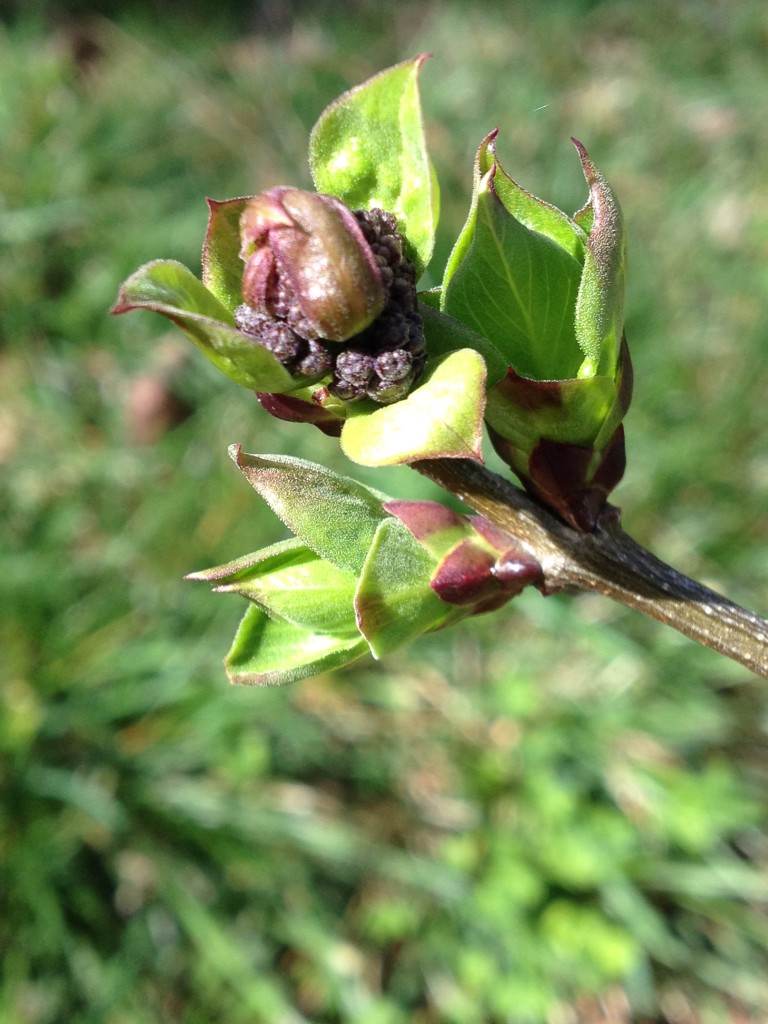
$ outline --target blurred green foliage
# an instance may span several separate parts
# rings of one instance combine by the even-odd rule
[[[333,442],[317,433],[271,420],[153,317],[106,317],[118,283],[141,262],[162,255],[196,265],[206,219],[204,198],[246,194],[279,183],[307,186],[306,136],[321,108],[344,88],[422,49],[437,55],[422,75],[427,127],[445,196],[435,278],[467,211],[472,157],[481,136],[498,123],[501,161],[524,186],[570,210],[583,202],[583,182],[567,136],[582,138],[623,199],[631,246],[628,328],[638,383],[628,426],[630,471],[618,494],[629,530],[668,560],[755,608],[768,608],[765,301],[768,290],[768,144],[764,124],[768,23],[763,5],[699,0],[490,6],[457,1],[435,5],[255,5],[247,23],[223,16],[205,27],[168,5],[121,5],[121,21],[94,5],[18,4],[0,35],[0,489],[3,598],[0,604],[0,1024],[209,1024],[352,1024],[567,1024],[608,1018],[680,1022],[766,1019],[768,1006],[765,686],[714,654],[593,597],[521,598],[499,614],[429,638],[390,660],[279,690],[228,690],[220,664],[242,607],[180,577],[280,538],[283,532],[226,459],[226,444],[301,455],[349,472]],[[439,496],[412,472],[394,469],[364,478],[399,497]]]

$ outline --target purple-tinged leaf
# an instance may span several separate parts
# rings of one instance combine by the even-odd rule
[[[147,309],[161,314],[179,326],[217,368],[235,382],[252,390],[283,392],[294,390],[302,386],[292,378],[271,352],[254,342],[235,328],[232,314],[185,266],[175,261],[158,260],[142,266],[122,284],[112,312],[118,314],[137,309]]]
[[[251,484],[285,524],[306,546],[337,567],[357,574],[361,571],[380,521],[388,518],[382,507],[389,497],[319,465],[287,456],[246,454],[239,445],[231,445],[229,454]]]
[[[384,509],[403,523],[412,535],[434,555],[439,558],[448,550],[467,536],[468,529],[466,518],[437,502],[425,501],[392,500],[385,503]]]
[[[202,279],[205,286],[230,310],[234,310],[242,301],[242,281],[244,266],[240,253],[240,217],[251,197],[243,197],[223,201],[207,200],[209,208],[209,221],[202,256]]]
[[[276,418],[290,422],[302,422],[311,423],[328,436],[339,438],[346,415],[346,411],[343,403],[330,394],[325,386],[313,385],[298,392],[288,395],[256,392],[256,396],[259,402],[268,413]]]
[[[478,546],[472,539],[468,538],[452,549],[440,563],[430,582],[431,587],[442,600],[453,605],[473,605],[495,596],[499,589],[492,572],[495,561],[494,555]]]

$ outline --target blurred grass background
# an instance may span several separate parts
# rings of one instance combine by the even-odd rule
[[[276,540],[284,533],[226,459],[226,445],[302,455],[350,472],[334,443],[309,429],[275,422],[149,313],[111,320],[106,314],[121,280],[149,258],[176,257],[197,270],[209,195],[221,199],[281,183],[308,186],[306,135],[326,102],[379,69],[426,49],[436,54],[422,74],[427,128],[444,195],[437,267],[465,218],[475,146],[497,124],[504,166],[529,189],[572,211],[586,195],[569,135],[580,137],[621,195],[630,232],[631,272],[627,326],[636,372],[635,400],[628,419],[629,471],[617,494],[628,530],[665,559],[756,610],[768,610],[766,402],[768,265],[768,15],[764,4],[723,0],[513,3],[332,3],[0,2],[0,8],[0,487],[2,566],[0,614],[0,1024],[304,1024],[570,1024],[632,1020],[675,1023],[768,1021],[767,711],[765,684],[710,652],[597,598],[525,595],[500,613],[428,639],[390,659],[277,690],[231,690],[221,667],[242,607],[180,577]],[[437,493],[406,469],[377,474],[375,485],[403,497]]]

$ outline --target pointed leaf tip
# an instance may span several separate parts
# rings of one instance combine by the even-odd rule
[[[602,173],[595,165],[581,142],[573,139],[590,192],[588,204],[576,216],[589,230],[584,269],[576,302],[575,319],[576,338],[585,358],[579,373],[579,377],[590,377],[599,373],[614,376],[617,369],[623,325],[625,279],[626,243],[622,211],[614,191]]]
[[[322,112],[310,135],[310,169],[318,191],[337,197],[352,209],[378,207],[394,215],[406,240],[407,254],[420,275],[431,256],[439,206],[436,180],[427,152],[418,87],[418,74],[429,54],[424,53],[377,74],[341,95]]]
[[[257,606],[253,604],[247,609],[225,661],[227,675],[231,683],[243,685],[282,685],[346,665],[368,653],[368,646],[362,637],[316,633],[310,629],[304,629],[286,621],[271,618]]]
[[[231,312],[216,296],[181,263],[171,260],[155,260],[140,267],[121,285],[113,311],[119,314],[135,309],[145,309],[159,313],[180,327],[214,365],[232,380],[250,390],[291,392],[300,386],[271,352],[262,346],[253,344],[235,325]]]
[[[360,571],[379,523],[387,517],[382,506],[389,497],[325,467],[304,460],[282,455],[259,455],[244,453],[239,445],[232,445],[228,451],[250,484],[288,528],[308,547],[333,565],[356,573]]]

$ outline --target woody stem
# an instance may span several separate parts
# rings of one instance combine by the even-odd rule
[[[617,515],[608,514],[591,534],[575,531],[517,487],[471,460],[436,459],[419,461],[412,467],[461,499],[478,512],[509,533],[541,564],[544,578],[543,590],[548,594],[567,589],[599,593],[670,626],[689,637],[737,662],[768,679],[768,621],[682,574],[647,551],[620,528]]]

